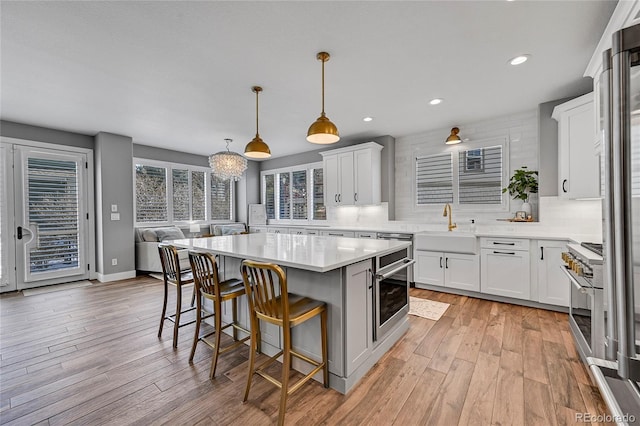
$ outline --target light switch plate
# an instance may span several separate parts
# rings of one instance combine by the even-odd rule
[[[111,207],[111,212],[116,212],[118,211],[118,207],[117,204],[112,204]]]
[[[119,221],[120,219],[120,214],[118,213],[111,213],[111,220],[114,221]]]

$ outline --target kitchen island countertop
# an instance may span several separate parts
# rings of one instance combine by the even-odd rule
[[[326,272],[364,260],[389,253],[410,246],[410,242],[369,239],[360,239],[344,237],[333,237],[268,233],[248,234],[174,240],[170,243],[180,247],[192,249],[201,249],[225,256],[275,263],[282,266],[317,272]]]

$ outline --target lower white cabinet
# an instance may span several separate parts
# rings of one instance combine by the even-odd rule
[[[566,250],[567,241],[549,240],[538,240],[537,243],[538,301],[542,303],[569,307],[570,301],[570,289],[571,283],[561,269],[563,262],[561,258],[561,253]]]
[[[507,248],[503,249],[491,248],[481,248],[481,292],[490,294],[521,299],[530,299],[530,259],[528,250],[518,250]]]
[[[351,231],[331,231],[328,230],[324,231],[320,231],[320,235],[325,236],[334,236],[347,237],[351,237],[351,238],[355,237],[355,232]]]
[[[365,238],[376,239],[377,237],[377,233],[373,232],[367,232],[357,231],[359,232],[355,232],[355,237],[358,238]]]
[[[280,227],[269,227],[268,230],[269,233],[275,233],[279,234],[280,233],[285,234],[289,233],[289,229],[288,228]]]
[[[345,366],[347,376],[352,373],[371,355],[373,344],[373,317],[372,309],[373,303],[371,285],[371,270],[372,266],[371,261],[367,260],[346,267],[347,281],[350,285],[345,286],[345,306],[349,307],[345,312],[345,338],[349,343],[346,347],[346,362]]]
[[[307,235],[308,233],[306,229],[302,228],[288,228],[288,233],[294,235]]]
[[[480,291],[479,268],[479,259],[478,255],[426,251],[422,250],[415,250],[414,256],[416,261],[414,269],[416,287],[420,288],[420,284],[426,284],[466,290],[473,291]]]
[[[269,228],[265,226],[250,226],[250,233],[267,233]]]

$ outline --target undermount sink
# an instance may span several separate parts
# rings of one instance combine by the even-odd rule
[[[435,251],[457,253],[477,254],[478,250],[477,238],[474,233],[458,231],[446,232],[448,231],[428,231],[415,234],[414,241],[414,248],[420,250]]]

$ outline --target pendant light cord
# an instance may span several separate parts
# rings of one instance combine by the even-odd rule
[[[255,91],[256,95],[256,136],[259,136],[259,121],[258,106],[259,100],[258,95],[259,97],[259,91],[257,90]]]
[[[324,84],[325,86],[325,61],[323,58],[322,63],[322,111],[321,115],[324,116],[325,116],[325,102],[324,97],[325,89]]]

